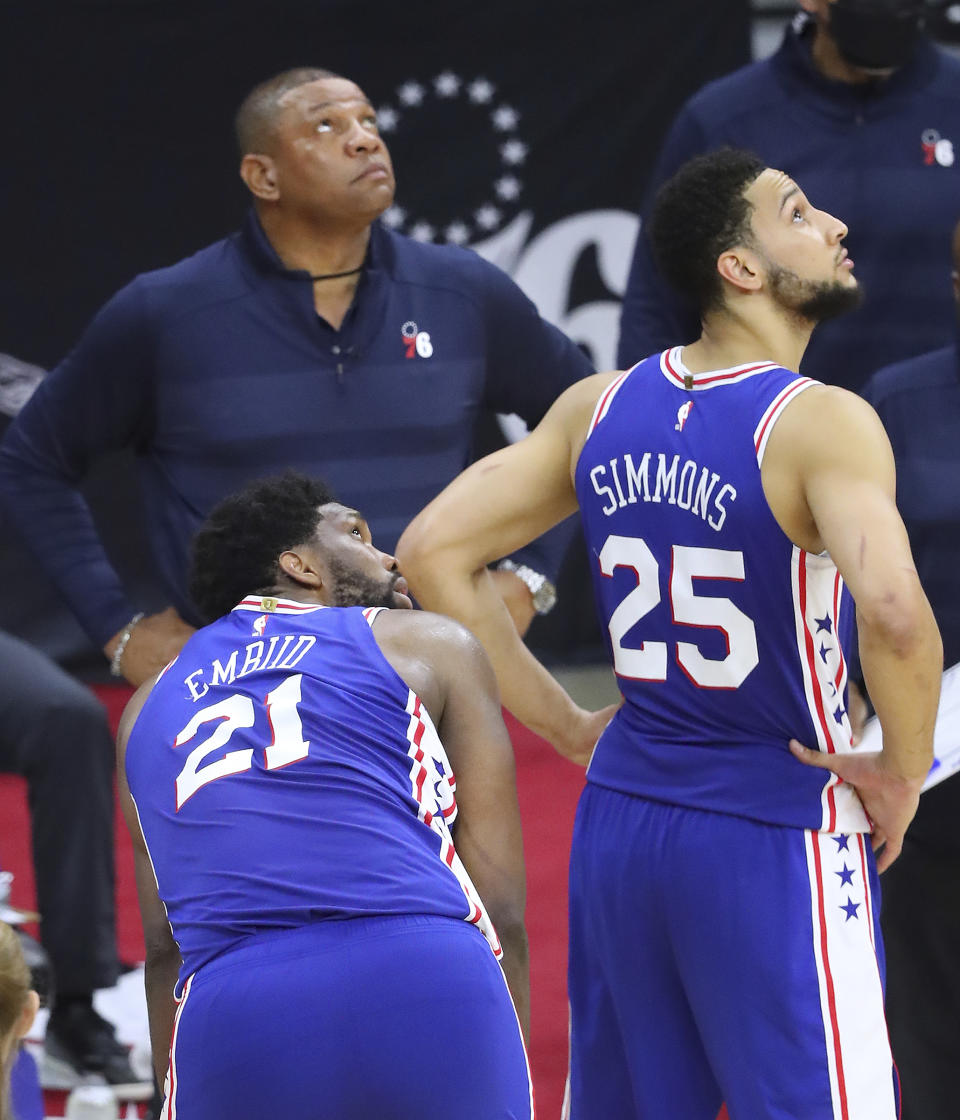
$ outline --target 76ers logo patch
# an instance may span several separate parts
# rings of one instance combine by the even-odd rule
[[[413,321],[407,320],[401,328],[402,341],[405,348],[405,357],[410,360],[416,357],[427,358],[431,357],[433,353],[433,347],[429,332],[419,330],[417,324]]]
[[[930,167],[935,163],[943,167],[949,167],[953,165],[955,158],[953,143],[948,139],[942,137],[937,129],[927,129],[922,134],[921,141],[924,163]]]

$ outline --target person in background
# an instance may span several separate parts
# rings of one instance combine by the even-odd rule
[[[24,958],[16,931],[4,922],[0,922],[0,1120],[15,1120],[10,1101],[10,1077],[19,1052],[19,1042],[30,1030],[39,1006],[39,996],[30,988],[30,971]],[[31,1117],[20,1116],[19,1120],[35,1120]]]
[[[658,189],[687,158],[726,145],[754,150],[768,163],[796,177],[827,211],[847,216],[851,226],[847,243],[865,296],[861,309],[818,328],[804,357],[802,373],[857,392],[878,366],[951,342],[954,312],[941,280],[949,267],[948,241],[960,208],[960,60],[932,43],[922,32],[923,0],[798,0],[803,10],[787,31],[777,53],[705,86],[684,105],[665,140],[649,186],[644,218]],[[661,280],[642,224],[622,305],[618,360],[622,369],[672,344],[693,341],[701,331],[695,308]]]
[[[887,1012],[893,1050],[903,1084],[903,1120],[951,1120],[960,1114],[960,1087],[956,1074],[956,1057],[960,1050],[960,844],[956,827],[960,814],[960,775],[953,775],[924,793],[916,816],[907,833],[901,858],[883,877],[882,925],[888,965]],[[879,370],[867,383],[863,395],[877,410],[889,436],[897,465],[897,503],[907,528],[919,575],[943,636],[945,665],[960,663],[960,596],[956,593],[960,559],[960,345],[956,337],[951,345]],[[960,318],[960,224],[953,230],[953,295]]]
[[[7,432],[0,450],[0,501],[96,645],[102,647],[114,671],[137,685],[160,669],[185,642],[197,621],[186,589],[189,540],[215,502],[250,478],[294,466],[325,476],[343,496],[364,508],[384,546],[390,548],[409,519],[467,464],[478,409],[517,414],[533,425],[565,387],[592,371],[582,351],[541,317],[508,276],[467,249],[418,243],[386,229],[376,220],[394,199],[394,173],[372,106],[355,83],[321,68],[286,71],[254,88],[235,118],[242,176],[254,205],[242,230],[171,267],[139,276],[107,302],[69,356],[43,381]],[[149,541],[169,607],[145,618],[130,600],[106,555],[77,484],[98,456],[120,446],[137,450]],[[552,585],[568,538],[561,533],[540,551],[513,558],[495,577],[521,629],[552,604]]]
[[[894,462],[881,423],[860,397],[795,373],[816,324],[855,305],[860,296],[841,221],[816,208],[793,179],[749,153],[727,149],[691,160],[660,190],[649,228],[661,269],[699,310],[704,329],[697,342],[655,355],[622,374],[601,374],[568,390],[528,438],[470,467],[407,528],[397,558],[423,606],[458,617],[482,639],[496,670],[506,707],[570,757],[590,762],[571,847],[569,989],[571,1008],[570,1115],[581,1120],[658,1116],[713,1120],[724,1099],[732,1117],[895,1120],[895,1075],[884,1018],[877,871],[895,861],[930,764],[942,662],[940,640],[894,502]],[[483,572],[487,559],[536,535],[580,506],[598,608],[624,702],[595,743],[598,716],[586,717],[519,641]],[[862,666],[884,730],[882,752],[854,755],[846,698],[847,584],[856,602]]]
[[[26,779],[31,821],[32,852],[40,923],[40,938],[52,964],[54,992],[45,1038],[45,1057],[53,1062],[43,1075],[48,1080],[53,1066],[69,1079],[96,1074],[115,1086],[138,1084],[126,1048],[116,1039],[114,1027],[93,1008],[93,991],[115,985],[120,972],[115,930],[113,748],[106,712],[93,692],[32,646],[0,630],[0,772],[16,774]]]
[[[375,548],[362,514],[336,501],[324,485],[298,474],[255,482],[217,506],[196,538],[192,593],[205,625],[155,682],[142,686],[124,713],[118,739],[119,788],[135,851],[137,885],[147,947],[147,995],[155,1069],[167,1082],[167,1110],[182,1120],[315,1120],[356,1116],[418,1120],[443,1108],[463,1120],[533,1116],[532,1092],[523,1039],[529,1028],[528,948],[524,923],[525,877],[513,758],[491,669],[478,642],[456,622],[414,609],[393,557]]]

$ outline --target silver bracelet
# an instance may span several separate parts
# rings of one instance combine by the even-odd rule
[[[122,662],[124,653],[133,631],[136,626],[145,616],[145,612],[138,612],[129,621],[122,632],[111,660],[110,673],[113,677],[121,678],[123,676],[122,669]]]

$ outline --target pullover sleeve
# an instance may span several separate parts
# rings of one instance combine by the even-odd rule
[[[715,148],[688,104],[681,110],[665,140],[649,183],[627,284],[622,304],[617,358],[619,367],[626,370],[645,357],[674,345],[692,342],[700,332],[697,313],[662,279],[655,263],[646,230],[646,221],[650,216],[657,191],[687,159]]]
[[[534,304],[508,276],[496,267],[484,262],[485,306],[487,345],[487,373],[485,405],[494,412],[519,415],[531,430],[540,421],[553,403],[570,385],[594,372],[593,366],[582,350],[561,331],[540,316]],[[544,574],[555,584],[577,522],[571,517],[510,557]]]
[[[0,503],[48,576],[52,579],[92,640],[100,647],[130,619],[134,610],[101,543],[89,507],[77,488],[92,464],[106,452],[143,442],[150,425],[149,383],[152,363],[143,308],[143,294],[136,281],[112,298],[90,324],[76,348],[44,379],[9,428],[0,447]]]

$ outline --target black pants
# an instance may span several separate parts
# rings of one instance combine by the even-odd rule
[[[887,1016],[894,1058],[900,1072],[903,1096],[902,1120],[956,1120],[960,1115],[960,898],[960,854],[935,852],[907,839],[900,857],[882,877],[882,924],[887,960]]]
[[[113,830],[113,745],[104,709],[92,693],[35,648],[0,631],[0,770],[18,774],[27,779],[41,939],[53,963],[56,991],[64,995],[80,994],[114,984],[118,974],[115,928]],[[0,861],[4,827],[0,822]]]

